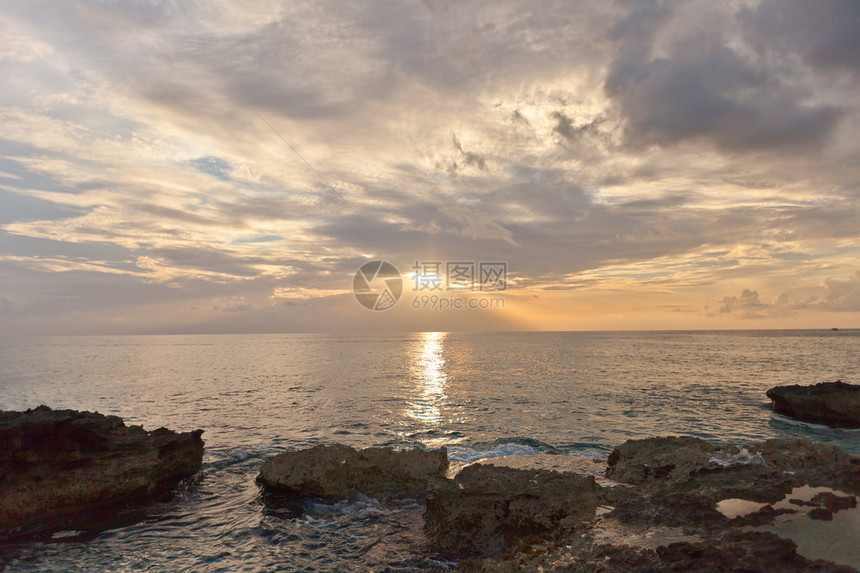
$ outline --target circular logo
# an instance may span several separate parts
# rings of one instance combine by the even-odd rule
[[[376,260],[365,263],[356,271],[353,281],[353,292],[356,299],[361,305],[370,310],[379,311],[387,310],[396,304],[402,294],[403,286],[402,278],[397,268],[389,262]]]

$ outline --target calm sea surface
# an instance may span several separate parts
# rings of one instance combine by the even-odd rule
[[[178,430],[205,429],[206,452],[202,474],[181,488],[175,500],[152,507],[107,530],[64,530],[45,540],[0,546],[0,570],[150,570],[239,571],[446,570],[456,565],[420,548],[421,507],[410,500],[384,504],[365,497],[333,504],[308,499],[302,507],[283,510],[265,503],[254,480],[261,462],[275,453],[335,441],[355,446],[446,447],[455,462],[514,453],[526,454],[555,449],[569,454],[603,457],[624,440],[659,435],[694,435],[717,443],[800,437],[832,443],[860,455],[860,432],[797,423],[771,413],[765,391],[772,386],[839,380],[860,382],[860,331],[766,331],[679,333],[558,333],[174,336],[0,338],[0,410],[19,410],[41,405],[112,413],[151,430],[163,425]]]

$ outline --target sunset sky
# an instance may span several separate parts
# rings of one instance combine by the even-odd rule
[[[444,1],[302,2],[66,2],[30,0],[0,6],[0,334],[216,333],[393,330],[576,330],[860,327],[860,2],[778,0],[714,2],[482,2]],[[411,269],[416,262],[506,262],[508,287],[503,292],[437,292],[463,300],[502,296],[505,308],[456,310],[416,309]],[[403,296],[389,311],[367,311],[352,294],[355,270],[370,260],[388,260],[403,274]]]

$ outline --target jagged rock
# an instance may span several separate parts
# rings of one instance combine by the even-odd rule
[[[599,544],[581,531],[576,531],[567,536],[526,545],[521,550],[494,556],[474,559],[462,559],[457,571],[465,573],[619,573],[653,573],[659,570],[660,560],[654,550],[616,544]]]
[[[44,405],[24,412],[0,411],[0,531],[46,523],[58,517],[118,503],[150,499],[168,491],[184,478],[194,474],[201,466],[204,445],[201,429],[180,434],[164,428],[149,432],[138,426],[126,427],[120,417],[70,410],[53,410]]]
[[[855,495],[839,496],[830,492],[823,492],[815,495],[810,501],[817,505],[825,507],[834,512],[846,509],[857,508],[857,501]]]
[[[807,514],[810,519],[826,521],[832,521],[833,517],[833,513],[830,509],[823,507],[816,507],[808,512]]]
[[[657,570],[688,571],[823,571],[848,573],[854,571],[851,567],[839,566],[827,561],[806,559],[796,553],[796,544],[790,540],[784,539],[770,532],[741,532],[733,531],[723,536],[700,543],[673,543],[656,549],[663,565]]]
[[[804,421],[842,427],[860,428],[860,385],[852,385],[837,381],[830,383],[822,383],[811,386],[792,385],[775,387],[767,391],[767,396],[772,400],[773,408],[776,412]]]
[[[805,500],[793,498],[789,500],[790,504],[801,506],[808,506],[824,508],[832,512],[837,512],[846,509],[852,509],[857,507],[857,503],[856,496],[852,495],[840,496],[830,492],[823,492],[815,495],[809,500]]]
[[[855,495],[816,494],[808,504],[818,506],[809,514],[777,504],[800,485],[827,487],[855,493],[860,489],[860,462],[836,447],[799,440],[774,440],[742,446],[716,446],[693,437],[662,437],[624,442],[608,457],[606,475],[623,485],[602,488],[577,474],[476,465],[469,466],[428,498],[425,525],[432,549],[459,557],[462,571],[594,571],[601,572],[642,571],[855,571],[850,567],[797,554],[795,543],[769,532],[745,530],[749,526],[771,525],[778,516],[813,523],[806,517],[826,519],[836,510],[854,507]],[[769,505],[731,519],[717,509],[719,502],[733,498]]]
[[[775,509],[771,504],[766,504],[758,510],[748,514],[732,519],[732,524],[736,526],[758,526],[773,523],[778,516],[783,515],[797,513],[794,509],[785,508]]]
[[[714,572],[729,571],[771,571],[856,573],[855,569],[828,561],[807,559],[796,552],[796,544],[769,532],[749,532],[731,531],[716,534],[698,542],[677,542],[659,546],[655,549],[619,544],[598,544],[581,530],[543,545],[530,545],[528,550],[475,560],[463,560],[458,570],[470,573],[569,573],[573,572],[604,573],[651,573],[681,571]]]
[[[718,448],[701,439],[692,437],[658,437],[638,440],[630,440],[614,449],[607,459],[608,468],[605,474],[613,480],[636,485],[640,485],[650,482],[661,482],[674,483],[689,480],[692,472],[708,467],[715,468],[720,467],[718,463],[711,461]]]
[[[830,485],[854,490],[860,487],[860,464],[839,448],[828,444],[814,443],[802,439],[790,440],[771,439],[757,444],[718,447],[694,437],[661,437],[638,440],[629,440],[614,450],[608,457],[606,475],[614,480],[639,486],[651,492],[668,488],[675,493],[691,491],[713,498],[737,497],[769,503],[777,501],[793,487],[806,484]]]
[[[757,452],[768,467],[792,471],[805,470],[816,471],[814,470],[845,468],[851,463],[851,456],[836,446],[823,443],[815,443],[802,439],[789,440],[771,439],[751,447],[751,451]]]
[[[790,440],[771,439],[749,448],[762,458],[774,477],[779,476],[789,479],[792,486],[809,485],[819,485],[832,487],[856,493],[860,491],[860,459],[852,457],[838,447],[828,444],[810,442],[802,439]],[[762,489],[766,486],[767,480],[759,480],[758,484],[750,484]]]
[[[340,496],[355,491],[370,495],[408,494],[425,493],[444,479],[448,464],[446,449],[397,451],[389,447],[357,450],[348,446],[336,445],[319,445],[309,449],[278,454],[262,464],[257,480],[270,488],[291,491],[299,494],[317,496]]]
[[[514,549],[529,537],[547,534],[561,525],[569,526],[582,519],[592,519],[598,504],[600,487],[592,476],[541,470],[527,470],[479,464],[474,464],[463,469],[455,478],[439,488],[428,498],[425,518],[427,534],[436,549],[445,553],[461,556],[489,555],[499,551]]]

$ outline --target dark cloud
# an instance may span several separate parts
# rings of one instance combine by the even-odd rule
[[[611,33],[618,45],[618,54],[612,63],[604,86],[607,94],[615,100],[625,121],[627,142],[636,145],[648,144],[673,145],[690,140],[708,140],[727,150],[740,151],[795,148],[816,149],[826,142],[843,113],[838,107],[811,101],[808,91],[761,60],[751,60],[740,55],[720,30],[704,30],[664,47],[665,55],[654,55],[654,36],[669,20],[666,8],[647,5],[634,10]]]
[[[860,26],[860,4],[854,0],[765,0],[754,8],[741,10],[739,15],[748,42],[760,52],[778,56],[789,54],[799,55],[804,62],[816,69],[860,71],[860,42],[857,37]]]
[[[571,143],[579,143],[586,139],[590,139],[595,142],[599,142],[605,145],[609,143],[609,137],[607,133],[601,131],[600,127],[604,122],[604,117],[597,117],[591,120],[578,125],[574,125],[573,121],[563,113],[559,111],[556,111],[551,114],[551,118],[556,122],[552,132],[559,134],[565,140]]]
[[[476,167],[482,170],[486,170],[486,161],[484,157],[472,151],[465,151],[456,135],[457,134],[452,134],[452,142],[456,150],[459,152],[463,162],[467,165]],[[454,162],[454,170],[456,171],[457,164]]]

